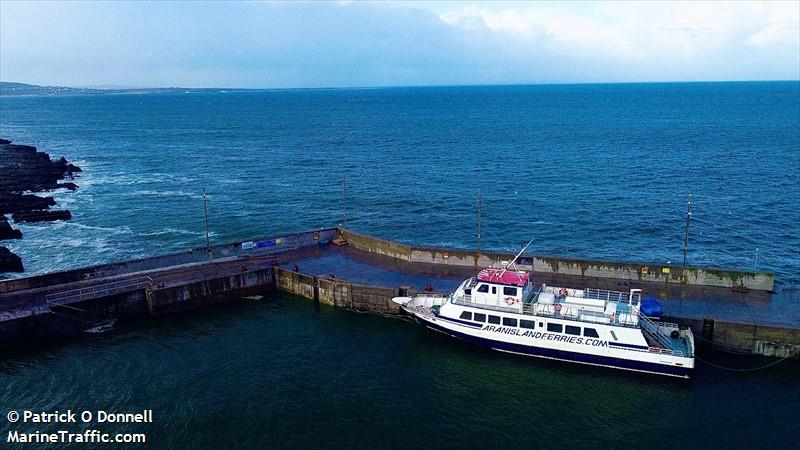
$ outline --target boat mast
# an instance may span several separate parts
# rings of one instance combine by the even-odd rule
[[[504,267],[499,276],[502,276],[507,270],[507,269],[513,265],[515,268],[515,272],[519,273],[519,271],[515,263],[516,261],[532,243],[534,239],[531,239],[516,255],[510,263]]]

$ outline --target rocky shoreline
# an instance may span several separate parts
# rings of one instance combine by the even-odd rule
[[[72,181],[60,182],[67,178],[74,180],[75,174],[82,172],[80,168],[70,163],[63,157],[54,161],[47,153],[38,151],[34,146],[13,144],[10,140],[0,139],[0,241],[23,238],[21,231],[13,228],[7,217],[9,213],[14,223],[65,220],[71,219],[71,213],[67,210],[50,210],[56,203],[53,197],[36,195],[31,193],[63,188],[74,190],[79,187]],[[25,271],[20,257],[4,246],[0,246],[0,273]]]

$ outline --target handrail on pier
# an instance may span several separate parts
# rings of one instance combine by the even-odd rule
[[[153,286],[153,280],[150,276],[141,277],[96,285],[54,293],[46,295],[46,303],[53,305],[63,305],[66,303],[78,302],[120,293],[129,292],[140,289],[144,289]]]

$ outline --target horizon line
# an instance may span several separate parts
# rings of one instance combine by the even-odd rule
[[[740,80],[674,80],[652,81],[614,81],[558,82],[531,82],[509,83],[475,83],[453,84],[426,84],[384,85],[322,86],[312,87],[254,87],[220,86],[198,87],[176,86],[129,86],[99,85],[82,85],[37,84],[15,81],[6,81],[0,79],[0,83],[21,84],[33,87],[48,88],[62,88],[106,91],[125,90],[177,90],[181,89],[192,90],[237,90],[241,91],[288,90],[341,90],[419,88],[448,87],[512,87],[535,86],[567,86],[590,85],[671,84],[736,83],[785,82],[800,82],[800,78],[795,79],[762,79]]]

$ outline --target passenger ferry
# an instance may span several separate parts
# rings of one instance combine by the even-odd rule
[[[420,293],[412,297],[397,297],[392,300],[429,329],[500,351],[563,361],[685,378],[689,378],[694,365],[694,340],[690,330],[679,328],[676,324],[653,321],[640,312],[641,289],[630,289],[628,293],[588,288],[580,289],[542,285],[536,286],[530,282],[528,273],[515,268],[514,261],[485,269],[465,281],[451,294]]]

